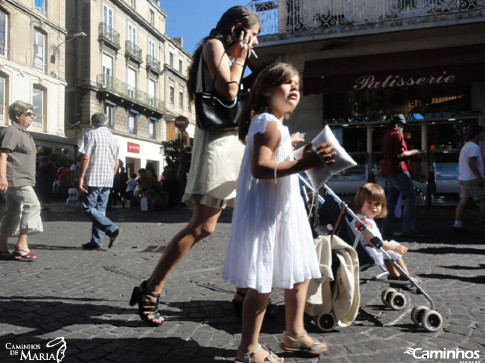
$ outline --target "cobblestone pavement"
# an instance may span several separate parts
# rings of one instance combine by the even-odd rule
[[[190,217],[191,209],[181,208],[142,213],[136,210],[113,208],[108,215],[124,229],[119,242],[113,249],[102,252],[81,250],[81,244],[87,242],[90,234],[90,224],[76,206],[65,207],[62,203],[51,203],[51,211],[43,214],[45,233],[29,237],[30,246],[39,259],[33,262],[0,261],[0,362],[32,361],[71,362],[233,362],[240,335],[240,323],[234,317],[231,303],[233,287],[220,278],[230,226],[230,215],[225,211],[214,234],[197,245],[172,273],[161,298],[163,313],[167,320],[162,327],[147,327],[128,304],[132,288],[148,277],[160,255],[160,250]],[[484,226],[477,223],[478,216],[469,214],[466,223],[470,230],[468,234],[457,234],[450,230],[454,210],[449,208],[420,208],[420,221],[428,237],[405,244],[410,248],[405,260],[411,271],[422,277],[424,289],[433,299],[444,320],[444,328],[434,333],[427,332],[411,323],[410,312],[415,305],[429,305],[422,295],[406,294],[409,303],[404,310],[396,311],[385,308],[381,301],[381,291],[387,285],[372,283],[363,286],[361,295],[362,305],[367,312],[375,315],[375,319],[363,319],[346,328],[338,328],[330,333],[322,333],[308,316],[307,329],[311,335],[329,342],[329,351],[321,358],[295,357],[280,350],[279,341],[283,328],[284,305],[281,291],[275,291],[271,300],[277,307],[276,318],[265,321],[260,342],[286,358],[284,362],[444,362],[485,361],[485,261]],[[48,348],[58,337],[64,337],[67,347],[64,358],[57,346]],[[425,360],[427,354],[444,354],[452,351],[459,359],[433,357]],[[416,349],[415,356],[405,353],[408,348]],[[475,351],[479,352],[479,358],[470,356]]]

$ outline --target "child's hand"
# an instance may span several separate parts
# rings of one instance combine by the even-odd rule
[[[331,164],[335,162],[334,158],[336,154],[333,147],[329,142],[325,142],[315,148],[311,143],[306,144],[304,148],[303,156],[301,160],[307,164],[309,168],[313,168],[319,166],[323,164]]]
[[[290,137],[291,143],[294,144],[305,141],[304,136],[305,138],[305,133],[297,132],[290,135]]]
[[[395,248],[395,252],[396,252],[404,256],[407,253],[408,249],[407,247],[400,245],[396,245]]]
[[[294,151],[296,144],[300,143],[305,141],[304,136],[305,138],[305,133],[297,132],[290,135],[290,140]]]

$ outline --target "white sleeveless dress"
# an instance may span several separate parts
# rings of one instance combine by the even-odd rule
[[[300,283],[307,279],[312,279],[321,277],[311,231],[299,186],[297,175],[278,178],[276,185],[274,179],[263,180],[254,178],[250,170],[250,162],[255,133],[265,133],[267,122],[276,122],[281,133],[280,144],[271,157],[278,161],[293,160],[293,154],[289,131],[273,114],[263,113],[253,117],[248,134],[246,148],[241,166],[231,232],[222,277],[240,288],[252,288],[261,293],[270,293],[272,288],[291,289],[295,283]]]

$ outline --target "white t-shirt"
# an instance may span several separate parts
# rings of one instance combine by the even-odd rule
[[[460,152],[459,159],[459,173],[458,180],[463,181],[468,181],[477,179],[476,175],[472,172],[468,164],[468,160],[470,157],[477,158],[476,166],[483,178],[484,174],[484,167],[483,160],[481,155],[479,146],[476,143],[469,141],[462,148]]]

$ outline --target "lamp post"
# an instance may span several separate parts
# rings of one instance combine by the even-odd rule
[[[87,34],[83,32],[79,32],[69,36],[68,34],[69,39],[58,44],[54,50],[53,53],[50,58],[50,62],[54,64],[56,60],[56,53],[58,49],[61,45],[66,43],[70,41],[78,38],[82,38],[87,36]]]

